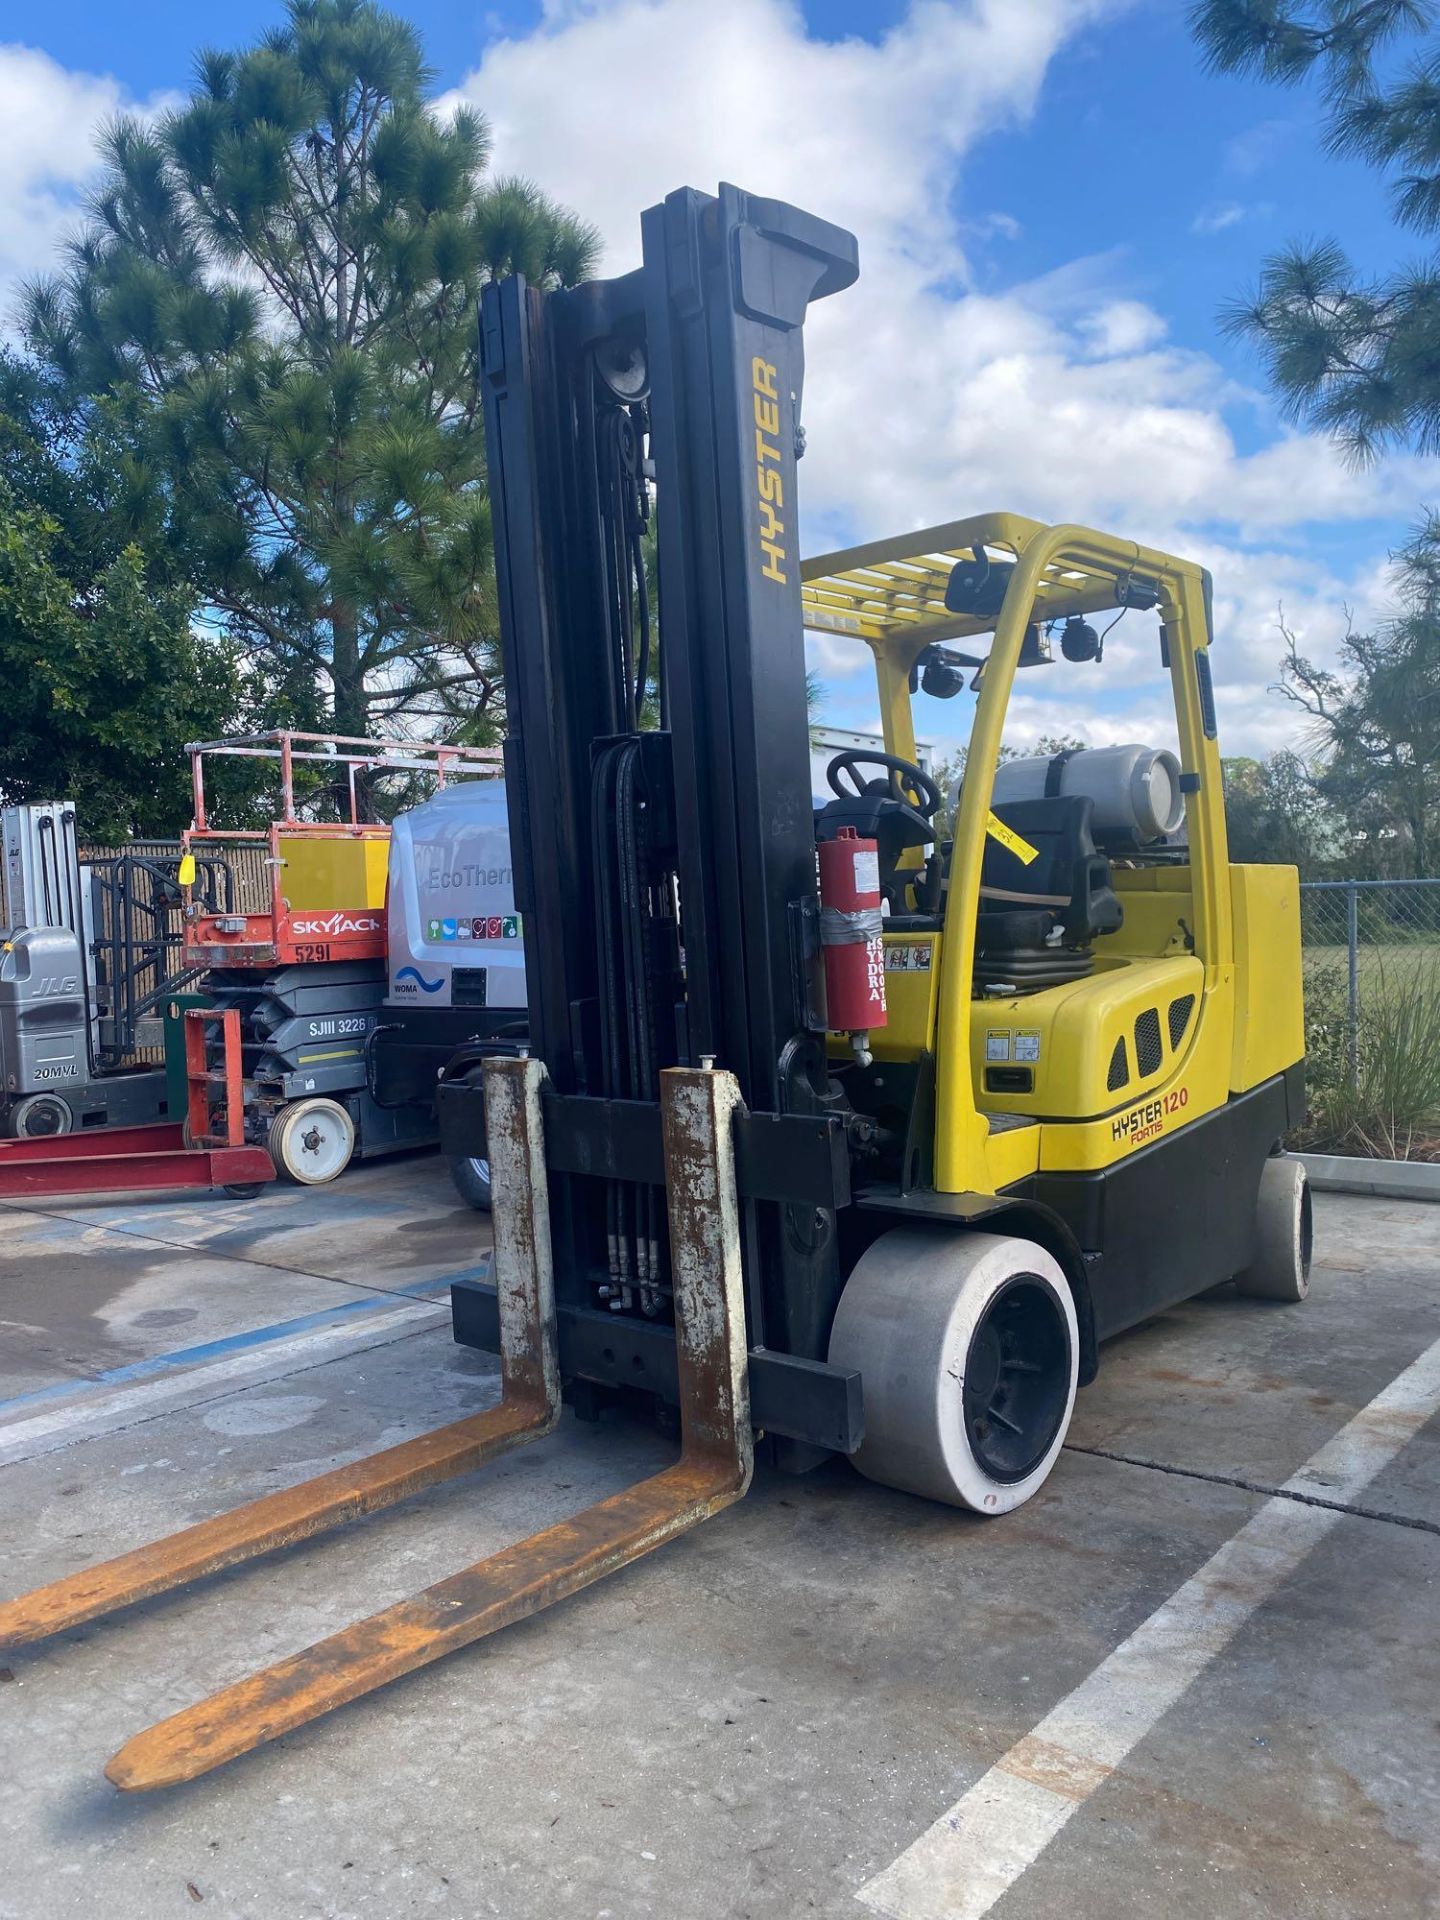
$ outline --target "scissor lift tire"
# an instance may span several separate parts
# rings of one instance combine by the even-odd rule
[[[327,1098],[315,1097],[298,1100],[280,1110],[268,1132],[268,1146],[279,1175],[304,1186],[326,1184],[338,1177],[349,1163],[355,1148],[357,1132],[353,1118],[341,1103]]]

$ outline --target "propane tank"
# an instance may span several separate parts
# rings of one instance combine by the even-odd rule
[[[868,1043],[870,1030],[887,1024],[878,847],[876,840],[860,837],[853,827],[841,827],[835,836],[819,843],[820,925],[827,998],[827,1020],[831,1031],[849,1031],[857,1063],[868,1066],[872,1057]]]

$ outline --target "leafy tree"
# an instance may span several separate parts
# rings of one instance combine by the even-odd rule
[[[107,435],[123,447],[117,508],[130,535],[173,554],[177,568],[251,656],[265,658],[279,679],[319,681],[336,730],[356,735],[409,715],[463,738],[484,732],[498,689],[491,534],[478,415],[477,306],[484,280],[515,269],[544,284],[582,279],[597,252],[593,232],[522,180],[487,178],[488,129],[466,108],[445,122],[425,104],[426,73],[414,28],[369,0],[290,0],[286,23],[243,52],[202,52],[190,103],[153,126],[122,118],[104,136],[105,175],[64,272],[26,290],[25,333],[86,432]]]
[[[1283,750],[1263,759],[1235,756],[1222,761],[1230,858],[1238,862],[1277,863],[1298,867],[1302,880],[1322,877],[1337,847],[1337,828],[1307,766],[1298,754]]]
[[[1425,453],[1440,450],[1440,261],[1431,258],[1377,278],[1360,275],[1335,241],[1292,243],[1265,261],[1258,286],[1226,311],[1225,326],[1257,347],[1290,417],[1330,433],[1357,463],[1371,460],[1388,444],[1409,443]],[[1191,8],[1191,23],[1212,69],[1250,74],[1287,86],[1319,74],[1325,98],[1324,142],[1331,154],[1356,156],[1388,177],[1394,217],[1402,227],[1428,238],[1440,230],[1440,46],[1433,0],[1204,0]],[[1408,63],[1393,58],[1395,42],[1412,42]]]
[[[1279,688],[1308,718],[1310,738],[1323,764],[1314,784],[1318,795],[1344,822],[1350,842],[1350,868],[1381,877],[1430,877],[1440,861],[1440,519],[1431,513],[1395,557],[1398,614],[1369,633],[1349,632],[1343,642],[1338,672],[1321,667],[1300,654],[1295,635],[1282,627],[1286,646]]]
[[[232,722],[241,695],[237,663],[229,646],[199,636],[192,625],[193,599],[134,543],[114,547],[88,494],[91,475],[67,468],[46,436],[44,394],[33,374],[10,359],[0,359],[0,713],[0,792],[7,801],[72,799],[85,837],[106,842],[136,835],[172,835],[190,819],[189,780],[181,745],[187,738],[211,735]]]

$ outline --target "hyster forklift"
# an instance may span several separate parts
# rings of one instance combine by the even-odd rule
[[[524,917],[529,1040],[483,1068],[495,1235],[494,1286],[456,1285],[456,1337],[501,1354],[502,1398],[485,1411],[0,1607],[0,1644],[39,1638],[385,1505],[552,1430],[567,1399],[583,1417],[621,1399],[679,1413],[677,1464],[136,1735],[106,1769],[127,1789],[187,1779],[603,1577],[744,1496],[758,1445],[775,1467],[800,1468],[839,1452],[883,1485],[999,1516],[1034,1494],[1058,1459],[1077,1387],[1093,1377],[1103,1339],[1223,1280],[1277,1300],[1305,1294],[1311,1232],[1304,1176],[1279,1146],[1300,1112],[1302,1041],[1296,876],[1228,862],[1212,681],[1209,580],[1195,564],[1082,528],[996,513],[800,565],[795,536],[806,308],[856,280],[856,240],[814,216],[725,185],[716,197],[684,189],[643,215],[643,265],[621,278],[548,294],[510,278],[482,297],[482,371],[510,731],[506,754],[516,905]],[[1052,673],[1094,671],[1099,614],[1154,615],[1156,651],[1173,693],[1181,754],[1050,761],[994,788],[1015,672],[1061,636]],[[836,756],[829,804],[811,807],[803,638],[805,618],[874,648],[886,751]],[[913,752],[911,679],[944,694],[972,675],[978,698],[954,827]],[[641,725],[657,659],[640,552],[653,492],[659,538],[660,727]]]

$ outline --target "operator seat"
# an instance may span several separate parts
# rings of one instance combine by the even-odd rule
[[[974,980],[980,989],[1010,986],[1023,993],[1083,977],[1094,968],[1093,938],[1120,929],[1124,910],[1113,888],[1110,862],[1096,847],[1092,830],[1093,800],[1085,795],[1059,795],[997,805],[995,817],[1036,852],[1029,861],[992,835],[987,836],[981,879]]]

